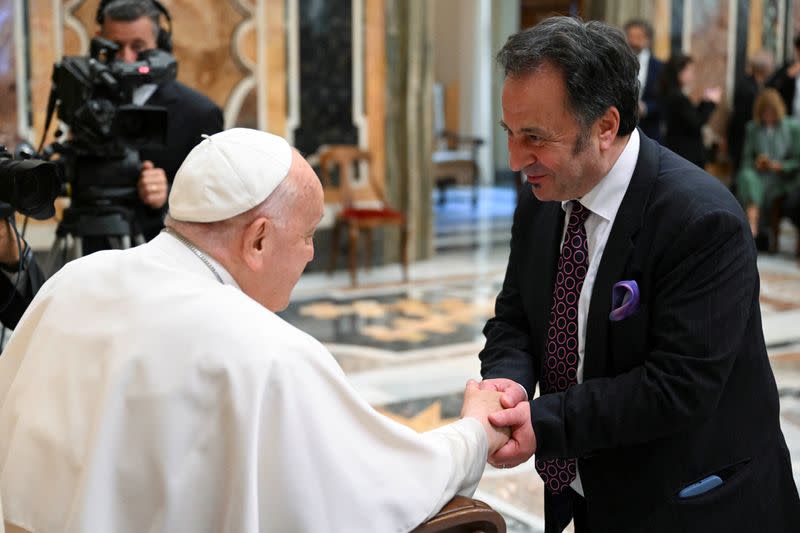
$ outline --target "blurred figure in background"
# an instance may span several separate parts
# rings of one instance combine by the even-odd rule
[[[800,186],[797,169],[800,165],[800,122],[786,114],[786,109],[780,94],[775,89],[767,88],[760,93],[756,99],[753,110],[753,120],[747,123],[740,171],[737,178],[740,201],[745,207],[752,234],[756,237],[759,249],[774,249],[777,242],[765,242],[768,234],[767,230],[774,201],[786,195]]]
[[[665,115],[665,136],[662,144],[684,158],[704,169],[707,159],[702,139],[702,129],[715,109],[721,98],[721,90],[718,86],[705,89],[701,102],[696,105],[688,97],[696,78],[691,56],[675,53],[666,64],[660,81],[662,101]]]
[[[639,100],[638,104],[639,118],[639,126],[643,133],[652,139],[660,142],[662,124],[661,109],[658,86],[663,67],[663,63],[653,56],[650,49],[653,37],[653,30],[651,25],[643,19],[632,19],[625,23],[624,28],[627,43],[637,57],[639,64],[638,78],[639,82]]]
[[[800,91],[797,90],[797,85],[800,80],[798,76],[800,73],[800,33],[794,37],[794,55],[790,61],[786,63],[779,69],[775,73],[767,82],[767,86],[774,88],[779,92],[784,103],[787,113],[796,117],[800,117]]]
[[[735,177],[741,167],[741,161],[745,137],[745,128],[747,124],[753,117],[753,106],[757,95],[765,86],[767,80],[772,72],[774,63],[772,55],[768,51],[762,50],[755,53],[748,61],[747,74],[737,82],[734,94],[733,105],[727,131],[728,152],[732,167],[731,176]],[[737,179],[732,179],[731,184],[731,189],[735,194],[737,190]]]

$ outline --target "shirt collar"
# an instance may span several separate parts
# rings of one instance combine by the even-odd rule
[[[638,55],[638,59],[641,68],[646,68],[650,58],[650,52],[649,48],[644,48]]]
[[[158,87],[158,84],[147,83],[137,87],[133,90],[132,101],[135,105],[144,105],[150,97],[154,94]]]
[[[627,144],[607,175],[603,177],[593,189],[579,199],[582,205],[593,213],[598,215],[609,222],[613,221],[626,192],[634,171],[638,157],[640,145],[640,137],[637,129],[634,129],[629,138]],[[566,212],[570,201],[563,201],[562,208]]]

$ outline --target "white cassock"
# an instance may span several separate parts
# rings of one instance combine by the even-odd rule
[[[484,469],[488,445],[480,422],[469,418],[422,435],[375,412],[352,388],[332,356],[321,344],[247,297],[218,263],[213,263],[226,283],[219,283],[204,263],[173,236],[163,233],[150,243],[130,250],[100,252],[68,264],[43,287],[24,316],[0,360],[0,492],[7,523],[38,533],[113,533],[401,532],[410,530],[433,514],[456,493],[471,495]]]

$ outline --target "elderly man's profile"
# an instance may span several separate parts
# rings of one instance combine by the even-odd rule
[[[45,284],[22,320],[0,362],[0,488],[6,524],[29,532],[167,532],[410,531],[457,494],[472,494],[489,456],[508,440],[488,423],[488,414],[499,409],[499,394],[468,383],[461,420],[422,435],[379,414],[355,393],[331,354],[317,341],[274,314],[286,306],[292,289],[313,254],[313,235],[323,211],[322,186],[308,163],[280,137],[255,130],[232,129],[208,137],[195,147],[178,170],[170,196],[166,231],[140,247],[99,252],[69,263]]]

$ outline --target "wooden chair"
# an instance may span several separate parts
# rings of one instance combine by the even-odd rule
[[[439,204],[445,204],[445,193],[448,186],[454,184],[467,185],[472,187],[472,203],[474,207],[477,203],[478,168],[477,161],[477,150],[483,144],[483,140],[476,137],[460,136],[450,132],[442,131],[437,136],[437,145],[432,155],[434,181],[439,191]]]
[[[460,496],[456,496],[443,508],[436,515],[413,530],[412,533],[506,533],[506,525],[502,516],[482,501]]]
[[[338,201],[341,208],[337,214],[333,230],[329,273],[335,268],[338,257],[341,228],[346,228],[348,233],[348,263],[352,286],[357,286],[357,261],[359,236],[363,231],[366,235],[366,267],[370,270],[372,259],[372,230],[379,227],[396,226],[400,228],[400,253],[404,281],[408,280],[408,265],[407,246],[408,236],[406,216],[388,205],[383,188],[374,180],[370,172],[360,180],[355,180],[359,168],[368,166],[371,158],[369,153],[351,145],[328,145],[319,151],[319,163],[320,175],[326,195],[326,201]]]

